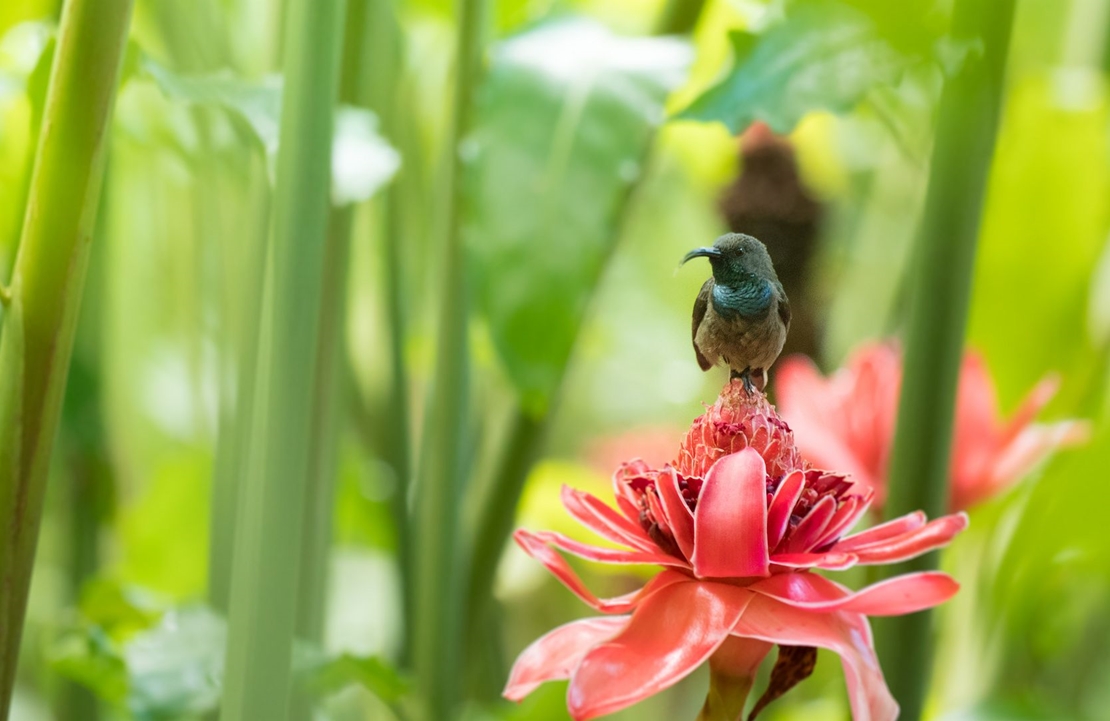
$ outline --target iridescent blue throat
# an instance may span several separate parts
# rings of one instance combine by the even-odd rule
[[[773,294],[772,286],[769,281],[762,279],[756,279],[749,282],[744,282],[735,286],[726,286],[719,283],[715,283],[712,290],[713,309],[721,316],[727,318],[738,316],[749,317],[761,315],[770,307]]]

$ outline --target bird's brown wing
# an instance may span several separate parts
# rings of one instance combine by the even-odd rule
[[[694,303],[692,317],[692,342],[699,365],[704,372],[713,367],[713,362],[706,358],[697,345],[696,339],[699,327],[703,320],[708,309],[710,293],[713,286],[713,277],[705,281]]]
[[[791,318],[791,311],[788,299],[780,285],[779,289],[780,293],[780,298],[778,304],[778,314],[786,330],[789,331],[789,329]]]

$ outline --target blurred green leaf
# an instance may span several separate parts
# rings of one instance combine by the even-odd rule
[[[81,593],[80,612],[85,620],[105,630],[112,639],[122,641],[139,632],[146,630],[159,621],[168,606],[152,594],[137,587],[123,584],[97,577],[86,584]]]
[[[527,410],[542,413],[562,375],[589,299],[617,239],[619,219],[630,188],[642,174],[646,151],[663,116],[663,100],[683,77],[691,56],[687,44],[675,39],[620,38],[594,22],[571,20],[541,26],[502,43],[493,50],[492,64],[479,96],[475,129],[460,149],[467,162],[464,195],[464,235],[474,270],[479,304],[488,320],[493,342]]]
[[[784,20],[757,36],[742,32],[733,32],[734,67],[721,82],[696,99],[679,117],[693,120],[722,122],[735,134],[756,121],[765,121],[775,132],[788,133],[806,113],[818,110],[844,112],[853,109],[874,88],[895,83],[912,62],[909,56],[897,51],[882,35],[866,13],[836,0],[809,0],[791,4]]]
[[[88,688],[104,701],[129,712],[136,721],[153,721],[195,716],[217,709],[222,689],[227,638],[227,620],[207,606],[169,607],[146,590],[101,579],[89,584],[82,595],[80,623],[64,631],[51,647],[51,665],[57,673]],[[297,641],[294,650],[294,668],[300,679],[318,697],[328,696],[356,683],[389,705],[396,705],[409,690],[409,682],[382,658],[344,654],[331,658],[313,645]]]
[[[385,661],[377,656],[363,657],[350,654],[343,654],[304,671],[304,681],[317,696],[326,696],[337,692],[352,684],[358,684],[388,704],[395,705],[409,690],[409,683],[391,666]]]
[[[269,76],[257,82],[248,82],[228,71],[198,76],[181,75],[146,57],[141,60],[142,67],[169,99],[203,106],[220,107],[244,123],[265,154],[272,176],[275,169],[279,142],[282,95],[282,79],[277,76]],[[332,201],[336,206],[360,202],[369,198],[392,177],[400,165],[400,156],[378,133],[378,120],[375,114],[365,109],[344,106],[337,109],[332,151]]]
[[[51,651],[52,665],[57,673],[87,687],[103,700],[128,711],[139,721],[177,718],[186,714],[198,714],[217,708],[226,641],[226,622],[207,607],[192,607],[167,611],[150,627],[121,641],[108,625],[131,612],[139,612],[141,608],[127,599],[130,592],[117,586],[118,593],[111,592],[111,584],[104,583],[97,593],[98,598],[87,611],[99,615],[85,616],[81,626],[68,630],[55,643]]]

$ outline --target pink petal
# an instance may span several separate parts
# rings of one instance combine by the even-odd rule
[[[611,599],[598,599],[586,586],[561,555],[550,546],[546,536],[521,530],[514,533],[514,538],[526,553],[540,562],[570,590],[587,604],[604,613],[626,613],[634,607],[636,599],[648,587]]]
[[[894,563],[912,558],[934,549],[947,545],[953,537],[967,527],[968,519],[965,513],[960,512],[933,520],[921,528],[883,542],[853,549],[861,564],[873,564]],[[834,550],[841,550],[838,546]]]
[[[852,553],[826,552],[824,553],[810,553],[772,554],[770,558],[771,564],[788,568],[802,569],[807,568],[819,568],[829,570],[844,570],[853,566],[858,562],[857,557]]]
[[[1028,426],[1004,448],[1000,449],[991,461],[989,476],[973,478],[956,478],[952,490],[951,509],[956,510],[966,509],[1004,490],[1026,474],[1057,449],[1084,443],[1090,438],[1090,424],[1082,421],[1065,421],[1054,424]]]
[[[1036,385],[1021,403],[1001,433],[1000,442],[1004,445],[1016,438],[1034,419],[1043,408],[1054,397],[1060,386],[1060,377],[1055,374],[1050,374]]]
[[[837,511],[833,518],[831,519],[822,536],[814,546],[819,548],[835,541],[854,525],[866,511],[869,505],[869,500],[854,496],[848,498]]]
[[[639,511],[638,500],[626,481],[630,478],[650,473],[650,468],[642,461],[637,459],[623,465],[612,476],[614,495],[618,508],[630,522],[639,524]]]
[[[653,564],[683,567],[687,565],[683,560],[661,552],[628,551],[628,550],[597,547],[577,541],[557,532],[547,531],[534,532],[518,531],[517,533],[526,533],[546,543],[553,545],[578,557],[603,563],[622,564]]]
[[[736,635],[785,645],[812,646],[829,649],[840,655],[845,674],[854,721],[893,721],[898,716],[898,706],[887,688],[872,645],[870,630],[865,616],[843,612],[816,613],[787,605],[767,596],[757,595],[748,606],[733,630]]]
[[[809,573],[778,574],[749,585],[750,590],[767,595],[794,607],[817,612],[844,611],[872,616],[904,615],[935,606],[948,600],[958,591],[959,585],[947,574],[933,571],[902,575],[867,587],[855,593],[823,577]]]
[[[916,511],[909,514],[873,527],[862,532],[846,538],[836,544],[835,550],[839,552],[850,552],[858,548],[886,541],[923,527],[928,519],[922,511]]]
[[[682,495],[677,474],[674,469],[668,466],[659,476],[656,487],[663,507],[666,513],[669,525],[676,542],[682,552],[688,560],[693,554],[694,548],[694,516]]]
[[[509,700],[519,701],[544,682],[570,678],[571,674],[592,647],[614,636],[628,623],[630,616],[617,616],[581,619],[556,628],[535,641],[520,654],[514,664],[502,695]]]
[[[836,500],[831,496],[824,496],[810,511],[799,523],[787,540],[783,549],[783,553],[798,553],[808,551],[815,547],[816,541],[820,539],[836,511]]]
[[[781,482],[775,492],[771,502],[768,507],[768,546],[772,549],[776,548],[783,537],[788,526],[790,516],[800,496],[804,486],[804,473],[796,470],[787,475]]]
[[[621,515],[592,495],[563,485],[561,499],[571,516],[595,533],[609,541],[639,549],[648,552],[657,552],[657,548],[641,527]]]
[[[827,382],[810,359],[800,355],[792,355],[779,362],[779,367],[775,375],[775,394],[782,416],[789,418],[822,418],[826,410],[821,401],[825,395]]]
[[[695,549],[691,559],[695,573],[700,577],[730,577],[765,576],[769,574],[767,541],[766,474],[764,461],[756,450],[748,448],[717,461],[710,470],[701,489],[695,514]]]
[[[567,695],[568,709],[575,720],[589,719],[625,708],[676,683],[704,662],[722,644],[754,595],[745,589],[724,584],[697,582],[673,583],[645,599],[635,610],[629,623],[615,637],[592,648],[574,671]]]

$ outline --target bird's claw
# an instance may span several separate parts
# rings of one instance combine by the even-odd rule
[[[750,395],[754,394],[757,389],[751,377],[751,370],[750,368],[740,372],[733,369],[730,370],[730,380],[741,379],[745,391]]]

